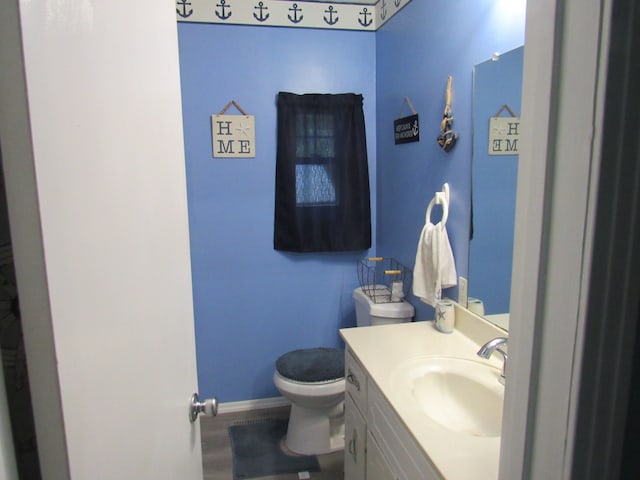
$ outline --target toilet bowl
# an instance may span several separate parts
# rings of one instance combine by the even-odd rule
[[[345,390],[344,367],[344,351],[339,349],[325,348],[312,348],[291,351],[278,358],[274,375],[274,384],[281,394],[291,402],[291,410],[285,442],[286,447],[294,453],[309,455],[330,453],[344,448],[344,394]]]
[[[294,350],[279,357],[276,362],[276,370],[273,377],[275,386],[285,398],[291,402],[291,410],[285,444],[288,449],[296,454],[317,455],[337,451],[344,448],[344,399],[345,389],[344,366],[344,349],[316,348]],[[362,288],[357,288],[353,294],[356,306],[357,327],[408,322],[413,318],[415,310],[409,302],[376,303],[363,292]]]

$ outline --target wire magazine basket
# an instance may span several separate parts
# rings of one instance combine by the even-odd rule
[[[412,276],[412,271],[393,258],[377,257],[372,257],[358,261],[358,274],[359,282],[363,292],[376,303],[395,303],[402,302],[410,291]]]

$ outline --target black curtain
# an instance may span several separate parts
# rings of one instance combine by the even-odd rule
[[[278,112],[274,244],[276,250],[296,252],[322,252],[363,250],[371,247],[371,221],[368,164],[362,94],[306,94],[302,95],[280,92],[277,97]]]

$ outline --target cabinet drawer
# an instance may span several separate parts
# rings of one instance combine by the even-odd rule
[[[367,406],[367,377],[362,367],[352,354],[350,350],[346,350],[345,367],[346,392],[351,395],[355,403],[362,413],[365,414]]]

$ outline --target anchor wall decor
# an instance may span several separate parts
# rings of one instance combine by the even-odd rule
[[[348,30],[375,31],[385,23],[412,0],[380,0],[374,5],[361,5],[345,3],[298,1],[266,0],[176,0],[176,16],[178,22],[189,22],[244,25],[335,29]]]

